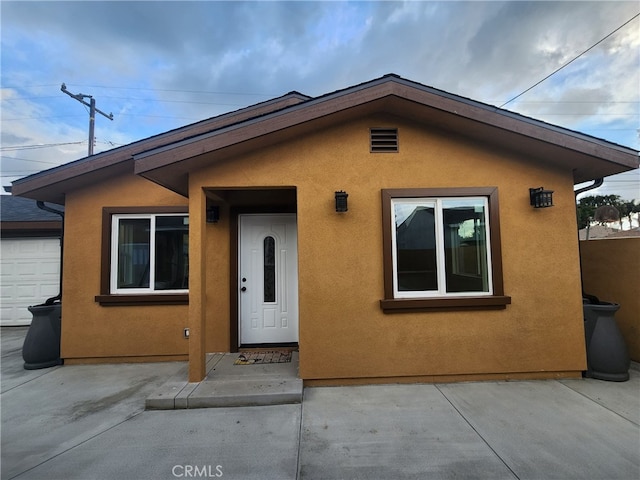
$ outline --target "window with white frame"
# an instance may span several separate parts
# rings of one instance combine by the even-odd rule
[[[187,214],[113,214],[112,218],[111,235],[111,264],[110,289],[112,294],[179,293],[186,293],[188,289],[188,237],[189,223]]]
[[[492,293],[491,274],[488,268],[490,257],[488,230],[487,198],[481,197],[452,197],[448,198],[405,198],[392,200],[393,222],[392,230],[394,282],[394,298],[415,297],[477,294],[486,295]]]
[[[385,277],[385,299],[380,302],[385,311],[406,309],[417,310],[425,308],[502,308],[511,301],[503,293],[497,187],[482,188],[432,189],[391,189],[382,191],[384,232],[383,238]]]

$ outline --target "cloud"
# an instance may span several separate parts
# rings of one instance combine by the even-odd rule
[[[499,105],[528,88],[638,13],[638,2],[226,2],[53,2],[2,2],[2,84],[24,103],[2,101],[3,119],[37,116],[39,121],[2,122],[3,140],[12,145],[20,139],[46,142],[75,141],[86,136],[87,115],[82,106],[58,91],[64,81],[72,92],[93,94],[102,110],[115,113],[113,122],[97,117],[96,136],[104,141],[123,144],[296,90],[313,97],[391,73],[473,99]],[[640,61],[639,19],[510,105],[506,108],[571,128],[585,128],[589,132],[638,149]],[[69,162],[69,154],[58,150],[49,157]],[[96,147],[111,148],[106,142]]]

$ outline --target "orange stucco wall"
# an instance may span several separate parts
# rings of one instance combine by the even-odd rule
[[[300,376],[309,381],[362,378],[376,379],[405,377],[426,378],[495,374],[513,378],[579,374],[586,367],[572,174],[523,160],[512,153],[425,128],[399,118],[378,116],[327,129],[205,168],[190,175],[190,196],[204,188],[296,186],[297,196],[299,275]],[[499,192],[505,294],[513,298],[505,310],[384,314],[378,305],[383,296],[383,263],[380,189],[390,188],[466,187],[498,186]],[[207,243],[202,252],[206,266],[205,317],[208,349],[227,350],[229,335],[229,274],[230,268],[229,219],[224,215],[217,225],[189,225]],[[369,127],[399,127],[400,153],[369,154]],[[529,188],[541,186],[555,191],[553,208],[536,210],[529,206]],[[341,214],[334,213],[334,193],[337,189],[349,192],[349,212]]]
[[[624,238],[593,240],[580,242],[584,288],[585,292],[596,296],[603,301],[619,303],[620,307],[615,316],[618,325],[625,339],[632,360],[640,362],[640,287],[638,283],[638,272],[640,272],[640,238]]]
[[[300,376],[309,381],[341,382],[359,378],[374,382],[386,379],[517,378],[579,374],[586,367],[572,174],[527,161],[512,153],[422,127],[395,117],[376,116],[326,129],[190,173],[189,200],[133,175],[103,180],[102,184],[68,193],[66,201],[62,355],[66,362],[177,359],[214,351],[228,351],[230,342],[230,270],[233,262],[228,208],[222,207],[220,223],[203,223],[204,188],[294,186],[297,192],[299,288]],[[497,186],[499,191],[504,288],[513,301],[503,310],[384,314],[378,305],[383,296],[383,263],[380,189],[389,188],[467,187]],[[102,220],[102,206],[164,206],[190,205],[190,305],[158,306],[102,306],[94,300],[100,292]],[[369,154],[369,127],[399,127],[400,153]],[[554,208],[535,210],[529,206],[529,188],[540,186],[554,190]],[[349,212],[341,214],[334,213],[334,193],[337,189],[349,192]],[[192,339],[183,339],[183,328],[192,328]],[[196,369],[189,375],[196,379],[202,373]]]
[[[102,213],[102,206],[157,206],[187,205],[187,199],[133,175],[108,179],[90,188],[75,191],[67,195],[65,207],[65,228],[61,355],[67,363],[79,362],[154,360],[185,358],[188,352],[188,341],[183,338],[183,329],[188,326],[188,307],[184,305],[144,306],[102,306],[94,300],[100,292]]]

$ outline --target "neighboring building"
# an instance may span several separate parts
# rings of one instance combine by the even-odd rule
[[[574,184],[638,168],[638,151],[447,93],[391,75],[315,98],[295,93],[152,137],[13,182],[13,194],[66,205],[62,324],[62,355],[66,363],[188,359],[190,382],[204,378],[206,352],[237,351],[240,346],[299,345],[299,374],[307,385],[409,381],[448,381],[474,379],[578,377],[586,367]],[[533,208],[529,189],[554,190],[552,208]]]
[[[625,230],[621,230],[617,228],[606,225],[592,225],[591,227],[585,228],[579,230],[579,240],[593,240],[609,238],[623,238],[640,236],[640,228],[637,227]]]
[[[32,315],[26,308],[32,305],[40,304],[59,293],[61,252],[60,241],[62,222],[60,216],[38,208],[34,200],[6,195],[0,195],[0,289],[1,293],[0,314],[0,325],[5,326],[30,325]],[[52,205],[57,209],[63,209],[58,205]]]

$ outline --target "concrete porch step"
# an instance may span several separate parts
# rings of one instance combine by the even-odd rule
[[[291,363],[281,364],[233,365],[239,354],[209,354],[207,361],[207,377],[202,382],[192,383],[185,380],[188,378],[187,365],[145,400],[146,409],[164,410],[171,409],[204,408],[290,404],[301,403],[303,394],[303,382],[298,377],[298,353],[294,351]]]
[[[301,379],[281,379],[277,377],[270,379],[225,380],[217,382],[202,382],[188,398],[188,408],[199,408],[245,406],[276,405],[283,404],[302,403],[303,383]]]

